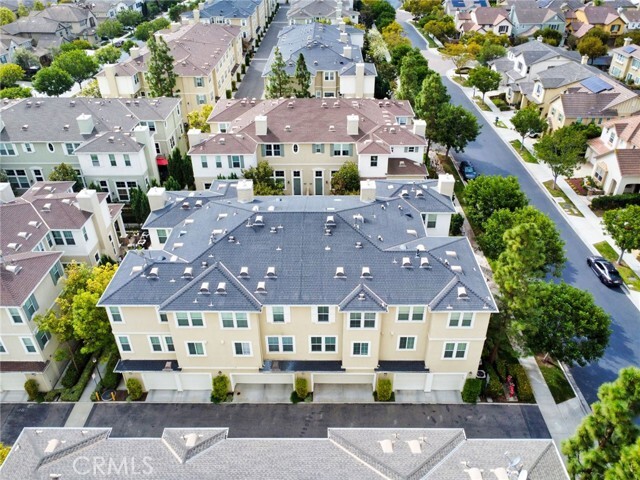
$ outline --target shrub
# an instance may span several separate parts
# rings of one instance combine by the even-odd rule
[[[218,374],[213,380],[212,402],[216,403],[220,403],[226,400],[227,395],[230,390],[230,382],[228,377],[223,374]]]
[[[377,401],[386,402],[391,400],[393,392],[391,379],[385,378],[379,378],[377,382]]]
[[[91,377],[94,368],[94,364],[91,362],[87,362],[77,382],[73,387],[65,389],[60,396],[60,400],[65,401],[70,401],[74,402],[79,400],[83,392]]]
[[[229,89],[227,89],[226,92],[226,97],[227,99],[231,99],[232,97],[232,91]]]
[[[307,397],[308,393],[308,388],[307,379],[305,378],[296,378],[295,383],[295,392],[299,398],[303,400]]]
[[[52,402],[54,401],[60,396],[63,391],[62,389],[55,389],[48,392],[44,395],[43,401],[48,402]]]
[[[241,72],[237,72],[236,75],[236,81],[239,82],[241,81]]]
[[[500,378],[501,381],[506,381],[507,373],[507,364],[505,360],[500,358],[499,357],[496,361],[496,369],[497,373]]]
[[[241,64],[241,74],[245,74],[246,72],[246,66],[243,62],[243,64]]]
[[[508,366],[508,373],[512,376],[515,383],[519,400],[523,402],[531,403],[535,401],[532,388],[525,370],[520,364],[512,364]]]
[[[462,234],[462,229],[464,222],[464,218],[462,214],[456,213],[451,218],[449,236],[458,236]]]
[[[496,399],[504,395],[504,392],[502,384],[498,376],[493,367],[489,366],[487,369],[487,373],[489,377],[489,381],[485,388],[485,395],[490,397]]]
[[[30,379],[25,382],[24,387],[25,390],[28,395],[30,401],[31,401],[35,400],[39,393],[39,386],[38,382],[34,379]]]
[[[231,90],[234,91],[236,90],[236,81],[234,80],[232,80],[231,85]]]
[[[90,359],[91,355],[82,353],[79,346],[73,355],[73,361],[70,362],[68,367],[61,381],[62,386],[69,388],[73,387],[77,383],[80,376],[83,370]]]
[[[107,363],[104,375],[100,383],[101,387],[106,390],[116,389],[121,379],[122,375],[113,371],[119,359],[118,355],[112,355]]]
[[[140,381],[135,378],[131,378],[127,380],[126,385],[129,395],[130,399],[134,401],[138,400],[142,397],[143,391],[142,385]]]
[[[482,390],[483,384],[483,380],[479,379],[471,378],[466,380],[462,392],[462,398],[464,402],[469,403],[476,403],[477,399],[480,394]]]
[[[628,194],[600,196],[593,198],[591,205],[594,209],[603,210],[609,210],[623,208],[632,205],[640,205],[640,194],[626,193]]]

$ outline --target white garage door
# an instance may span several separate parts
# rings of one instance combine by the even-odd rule
[[[235,385],[242,383],[243,384],[287,384],[293,386],[294,384],[294,374],[288,373],[259,373],[255,374],[231,374],[232,387],[235,388]]]
[[[312,383],[317,384],[364,384],[373,385],[375,374],[359,374],[337,373],[328,373],[324,374],[320,373],[318,374],[313,374]]]
[[[441,374],[433,373],[433,381],[431,386],[431,390],[454,390],[458,391],[462,390],[464,384],[465,378],[465,374]]]
[[[424,391],[426,385],[427,373],[395,373],[393,381],[393,388],[395,391],[406,390],[419,390]]]
[[[178,376],[181,384],[182,390],[212,390],[212,382],[211,375],[207,373],[182,373]]]
[[[15,390],[24,390],[24,383],[26,382],[27,378],[24,373],[20,372],[10,372],[6,373],[2,373],[0,376],[0,391]]]
[[[177,390],[177,385],[174,372],[144,372],[142,375],[144,385],[147,390]]]

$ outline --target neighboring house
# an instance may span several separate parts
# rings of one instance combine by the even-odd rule
[[[612,58],[609,70],[610,75],[631,84],[640,85],[640,47],[636,45],[631,44],[631,39],[627,38],[624,42],[624,45],[611,51]]]
[[[509,19],[509,13],[505,10],[501,8],[485,7],[479,7],[469,12],[457,12],[455,16],[456,29],[462,33],[473,32],[483,33],[492,32],[498,35],[511,35],[512,25]]]
[[[290,25],[299,24],[307,24],[322,21],[328,21],[332,24],[339,24],[344,18],[348,18],[353,24],[359,23],[359,12],[352,10],[347,3],[340,0],[298,0],[292,4],[286,15]]]
[[[50,50],[60,46],[61,44],[73,39],[70,33],[70,28],[57,21],[42,17],[34,17],[30,16],[19,19],[15,22],[1,26],[0,31],[2,37],[6,36],[19,37],[32,41],[35,53],[40,57],[50,55]]]
[[[98,23],[108,19],[116,19],[118,13],[128,10],[133,10],[142,13],[143,10],[144,0],[82,0],[77,3],[87,6],[96,17]]]
[[[488,0],[446,0],[444,3],[445,13],[446,15],[455,16],[456,12],[468,12],[478,7],[490,7]]]
[[[165,428],[159,438],[120,438],[111,435],[112,428],[27,428],[23,429],[3,464],[1,472],[4,478],[53,478],[57,475],[65,479],[92,473],[93,464],[87,460],[109,457],[109,465],[127,465],[130,471],[136,471],[154,478],[202,478],[204,472],[213,472],[221,478],[281,478],[284,472],[291,478],[313,478],[317,480],[328,480],[337,478],[398,479],[473,479],[490,478],[488,471],[496,472],[495,479],[524,478],[552,480],[569,480],[560,455],[552,439],[467,439],[464,429],[408,428],[329,428],[324,438],[232,438],[227,428]]]
[[[539,30],[547,28],[561,32],[564,32],[565,26],[565,20],[563,15],[549,8],[530,7],[527,5],[523,6],[518,2],[510,9],[510,19],[513,26],[512,33],[515,36],[522,36],[527,37],[534,36]]]
[[[540,39],[536,41],[530,41],[508,49],[506,56],[489,62],[492,69],[502,74],[501,84],[506,86],[506,97],[508,102],[512,104],[521,104],[523,96],[532,95],[535,75],[553,67],[565,64],[569,61],[579,62],[581,58],[579,53],[546,44]]]
[[[258,102],[242,100],[230,100],[218,103],[210,116],[211,134],[201,134],[197,129],[189,132],[190,152],[197,189],[207,189],[218,176],[242,175],[242,169],[253,167],[261,160],[267,160],[274,169],[274,180],[282,185],[286,194],[301,195],[325,195],[330,193],[332,176],[347,161],[355,161],[363,178],[392,178],[422,180],[428,176],[422,160],[426,145],[424,120],[414,120],[414,113],[408,101],[379,101],[371,99],[353,100],[281,99]]]
[[[121,357],[115,370],[142,381],[145,389],[210,390],[212,377],[221,372],[230,377],[232,388],[239,384],[287,384],[291,389],[296,375],[308,377],[311,391],[321,384],[360,384],[373,391],[378,375],[389,374],[395,390],[460,391],[466,379],[476,377],[491,313],[497,308],[467,237],[448,237],[451,216],[456,212],[452,202],[454,177],[443,174],[438,180],[404,181],[361,181],[360,196],[286,196],[254,197],[252,181],[216,182],[209,191],[168,193],[155,186],[148,194],[152,212],[145,223],[151,237],[151,248],[144,256],[129,252],[98,303],[106,307]]]
[[[625,27],[625,22],[620,16],[616,8],[605,6],[585,6],[574,11],[576,21],[572,21],[569,27],[569,31],[578,38],[582,38],[591,28],[598,27],[608,33],[613,37],[615,37],[623,34]]]
[[[585,157],[593,166],[592,176],[602,187],[605,194],[640,193],[640,114],[622,119],[613,120],[604,124],[601,136],[588,141],[588,147]]]
[[[182,110],[185,120],[188,113],[199,109],[205,104],[213,104],[220,98],[224,98],[226,90],[231,90],[233,81],[237,80],[236,74],[243,60],[240,28],[236,26],[198,23],[187,25],[174,23],[169,30],[165,30],[155,33],[164,39],[174,60],[174,70],[177,76],[174,92],[182,100]],[[127,98],[144,97],[150,95],[146,76],[150,54],[148,48],[144,47],[133,47],[130,51],[130,58],[123,62],[113,65],[106,65],[96,76],[102,97],[107,98],[123,97]]]
[[[176,145],[185,151],[186,143],[179,99],[173,98],[123,99],[100,99],[78,97],[74,99],[58,98],[24,99],[14,102],[6,101],[0,110],[0,150],[2,165],[14,189],[19,192],[26,190],[35,182],[45,180],[59,163],[66,163],[75,168],[84,186],[93,182],[113,200],[129,202],[129,191],[137,186],[148,188],[151,179],[160,180],[167,163],[166,159]]]
[[[273,62],[275,58],[275,49],[278,48],[286,65],[285,70],[294,83],[296,64],[300,54],[304,56],[307,68],[311,75],[309,94],[318,98],[332,98],[336,97],[355,98],[373,98],[377,72],[374,63],[365,63],[360,45],[353,40],[344,23],[337,27],[319,23],[302,25],[291,25],[283,28],[279,33],[277,46],[273,48],[264,68],[262,75],[267,90]]]
[[[626,8],[624,9],[618,9],[618,13],[625,24],[625,28],[624,31],[626,32],[640,29],[640,8]]]
[[[28,50],[32,50],[32,41],[30,38],[26,38],[13,35],[3,34],[0,37],[0,64],[10,63],[14,63],[14,53],[17,48],[23,48]]]

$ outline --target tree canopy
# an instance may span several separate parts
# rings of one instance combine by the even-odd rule
[[[186,153],[184,156],[176,146],[169,157],[168,160],[168,170],[169,176],[173,178],[180,187],[174,190],[180,190],[186,188],[193,188],[195,183],[194,179],[193,168],[190,158]]]
[[[69,164],[65,163],[61,163],[53,168],[51,173],[49,176],[49,181],[75,181],[74,190],[78,192],[81,186],[78,175],[75,169]]]
[[[210,125],[206,122],[211,113],[213,105],[208,104],[204,104],[199,110],[195,110],[187,114],[188,123],[190,129],[199,129],[203,133],[210,133]]]
[[[141,23],[143,21],[143,17],[142,13],[135,10],[126,9],[121,11],[117,13],[116,18],[123,26],[134,27]]]
[[[578,163],[582,160],[586,143],[586,137],[584,132],[568,127],[563,127],[555,131],[542,137],[534,146],[537,157],[551,169],[554,179],[553,188],[556,188],[557,179],[559,175],[567,176],[573,173]]]
[[[476,56],[477,61],[482,65],[486,66],[489,62],[498,58],[505,56],[507,52],[505,47],[501,45],[492,43],[487,43],[482,46],[480,50]]]
[[[589,57],[590,62],[593,62],[594,59],[601,56],[606,55],[607,51],[607,46],[603,43],[601,39],[595,36],[586,36],[578,42],[577,48],[581,55],[585,55]]]
[[[121,22],[115,19],[107,19],[98,24],[96,31],[96,35],[102,38],[106,38],[111,39],[122,35],[124,30]]]
[[[621,264],[624,253],[629,250],[640,249],[640,206],[635,205],[631,205],[623,209],[610,210],[604,213],[603,222],[606,233],[612,237],[621,251],[618,261]]]
[[[399,74],[399,79],[398,98],[408,100],[413,104],[416,97],[420,91],[425,78],[433,72],[428,66],[428,62],[417,48],[414,48],[402,58]]]
[[[468,143],[474,141],[480,133],[480,126],[475,116],[470,112],[461,106],[448,103],[442,106],[440,113],[437,118],[435,128],[435,134],[433,140],[442,145],[446,148],[445,156],[448,156],[451,148],[457,152],[462,152]]]
[[[137,26],[134,32],[134,37],[139,40],[146,41],[150,39],[153,33],[168,27],[170,25],[170,21],[162,16],[151,21],[143,22]]]
[[[511,118],[511,122],[516,130],[522,137],[520,150],[522,150],[526,136],[531,133],[542,133],[547,126],[546,121],[541,118],[537,109],[534,105],[530,105],[517,111],[515,115]]]
[[[470,221],[479,228],[483,229],[485,223],[497,210],[506,209],[512,211],[527,206],[528,202],[526,195],[522,191],[516,177],[512,176],[507,177],[482,175],[470,182],[465,189],[466,214]]]
[[[147,43],[150,53],[148,64],[147,80],[149,87],[150,96],[155,97],[160,97],[164,96],[169,97],[173,97],[177,76],[174,70],[173,65],[174,60],[170,53],[169,48],[164,39],[151,36]]]
[[[73,51],[65,52],[55,58],[51,66],[56,67],[67,72],[80,87],[81,82],[93,76],[98,70],[98,64],[93,58],[88,56],[83,50],[74,50]]]
[[[54,66],[46,67],[38,71],[32,80],[32,85],[35,90],[50,96],[58,96],[68,91],[72,87],[75,82],[69,73],[62,69]]]
[[[295,72],[296,87],[294,91],[295,96],[299,98],[307,98],[311,96],[309,90],[311,82],[311,75],[306,65],[306,62],[303,54],[301,52],[297,60]]]
[[[32,67],[39,67],[40,63],[39,59],[33,52],[22,47],[19,47],[14,50],[13,56],[15,64],[19,65],[23,70],[28,71]]]
[[[17,86],[15,87],[11,87],[0,90],[0,98],[14,99],[21,98],[28,98],[32,96],[32,92],[30,88],[26,87],[21,87]]]
[[[468,80],[469,83],[476,88],[483,94],[482,99],[484,99],[486,92],[498,89],[501,78],[501,74],[498,72],[484,66],[480,66],[471,70]]]
[[[265,160],[258,161],[257,166],[242,170],[243,178],[253,180],[254,195],[278,195],[283,193],[284,187],[281,183],[277,183],[274,179],[274,172],[269,162]]]
[[[438,119],[445,105],[449,104],[450,97],[447,92],[447,88],[443,85],[441,77],[438,73],[433,72],[424,79],[420,90],[415,99],[415,109],[417,116],[425,121],[426,125],[425,134],[427,138],[427,146],[426,153],[428,157],[432,140],[436,137],[437,133]]]
[[[166,190],[169,191],[178,191],[182,190],[183,187],[171,176],[169,176],[165,181],[163,185]]]
[[[360,178],[358,166],[354,161],[346,161],[335,174],[334,173],[331,179],[331,193],[335,195],[345,195],[358,194],[360,190]]]
[[[268,83],[266,89],[266,98],[286,98],[292,95],[291,79],[286,71],[286,64],[278,47],[275,47],[274,60],[271,65],[271,70],[268,75]]]
[[[0,26],[8,24],[16,21],[16,15],[9,9],[5,7],[0,7]]]
[[[447,43],[442,52],[442,56],[447,59],[451,60],[455,66],[457,71],[466,66],[474,57],[470,50],[468,46],[462,43]]]
[[[121,55],[121,50],[112,45],[107,45],[97,50],[95,54],[95,58],[99,64],[113,64],[117,62]]]
[[[143,224],[150,213],[150,207],[147,195],[139,186],[135,189],[131,190],[130,195],[130,203],[133,214],[138,224],[141,225]]]
[[[15,64],[11,63],[5,64],[0,64],[0,88],[7,88],[16,86],[16,83],[24,78],[25,72],[23,68]]]

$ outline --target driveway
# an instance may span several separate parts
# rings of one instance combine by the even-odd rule
[[[289,6],[281,5],[273,21],[269,26],[266,34],[248,68],[246,73],[235,94],[235,98],[254,98],[258,99],[262,98],[264,91],[264,83],[262,78],[262,74],[268,58],[272,49],[276,46],[278,38],[278,34],[282,28],[289,24],[286,17]]]
[[[229,436],[237,438],[326,438],[328,427],[408,428],[413,427],[438,428],[464,428],[469,438],[551,438],[538,407],[534,405],[500,405],[496,404],[472,405],[344,404],[275,404],[265,405],[229,403],[220,405],[208,404],[159,404],[129,403],[111,404],[101,403],[94,406],[85,427],[113,427],[113,437],[160,437],[164,427],[230,427]]]
[[[63,427],[74,405],[73,403],[52,403],[48,404],[26,403],[0,403],[0,442],[4,443],[11,446],[15,441],[24,427]]]

